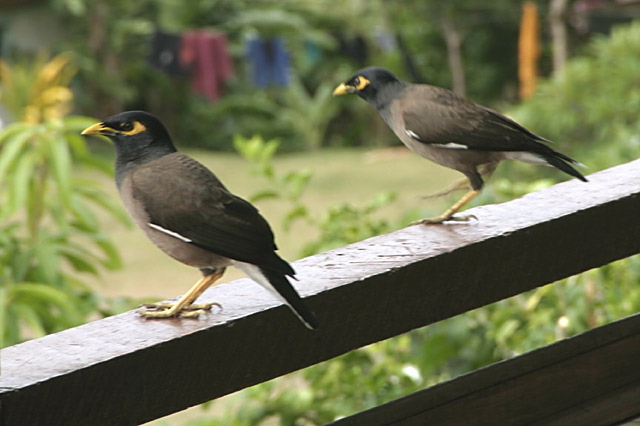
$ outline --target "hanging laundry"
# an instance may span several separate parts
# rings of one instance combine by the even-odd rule
[[[227,39],[225,34],[209,31],[186,31],[182,37],[180,52],[180,64],[190,70],[192,91],[201,94],[211,101],[215,101],[221,97],[224,83],[233,77],[235,72],[231,57],[228,52]]]
[[[151,66],[164,72],[169,75],[177,76],[186,74],[185,69],[181,66],[179,57],[181,42],[181,38],[179,35],[167,33],[160,31],[156,31],[152,36],[150,42],[150,50],[148,58],[148,62]]]
[[[290,80],[289,71],[290,73],[289,57],[284,41],[281,37],[275,37],[269,39],[253,38],[248,41],[246,48],[246,56],[250,66],[250,72],[251,80],[255,86],[263,88],[272,85],[278,85],[287,86]]]

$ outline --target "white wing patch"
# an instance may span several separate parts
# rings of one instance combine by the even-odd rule
[[[406,129],[405,130],[405,131],[409,137],[414,138],[412,139],[420,140],[419,136],[414,132],[410,130]]]
[[[164,228],[158,225],[152,223],[148,223],[149,226],[154,229],[161,232],[178,239],[184,242],[190,243],[192,240],[186,237],[185,237],[178,233]]]
[[[450,143],[440,144],[434,144],[434,145],[442,148],[451,149],[468,149],[469,147],[465,145],[452,142],[448,142]]]
[[[433,143],[429,144],[435,147],[449,149],[468,149],[468,146],[465,145],[452,142],[447,142],[449,143]],[[416,140],[421,141],[420,137],[414,132],[412,130],[406,129],[405,130],[406,134],[410,137]]]

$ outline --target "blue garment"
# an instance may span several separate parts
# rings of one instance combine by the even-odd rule
[[[285,86],[289,84],[290,61],[288,52],[286,48],[284,40],[280,37],[275,37],[270,39],[253,38],[249,40],[246,49],[246,56],[250,66],[250,75],[252,83],[256,86],[262,88],[272,85],[278,85]]]

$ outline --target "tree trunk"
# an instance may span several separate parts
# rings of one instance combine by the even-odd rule
[[[567,37],[567,32],[565,22],[566,11],[568,4],[568,0],[550,0],[550,7],[549,16],[553,58],[553,72],[556,74],[563,69],[567,59],[568,54]]]
[[[451,18],[445,15],[442,21],[442,27],[447,49],[449,66],[452,78],[452,88],[455,93],[465,96],[466,92],[466,82],[464,70],[464,61],[461,48],[463,36],[456,28]]]

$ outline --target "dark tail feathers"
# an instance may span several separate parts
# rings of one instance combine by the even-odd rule
[[[283,273],[265,268],[260,268],[260,270],[282,298],[284,298],[288,305],[297,317],[310,329],[316,329],[319,325],[317,318],[315,316],[300,297],[287,278]]]
[[[542,154],[543,157],[548,164],[584,182],[588,181],[585,177],[574,168],[570,164],[581,165],[581,163],[573,159],[566,155],[556,151],[551,150],[551,152]]]

